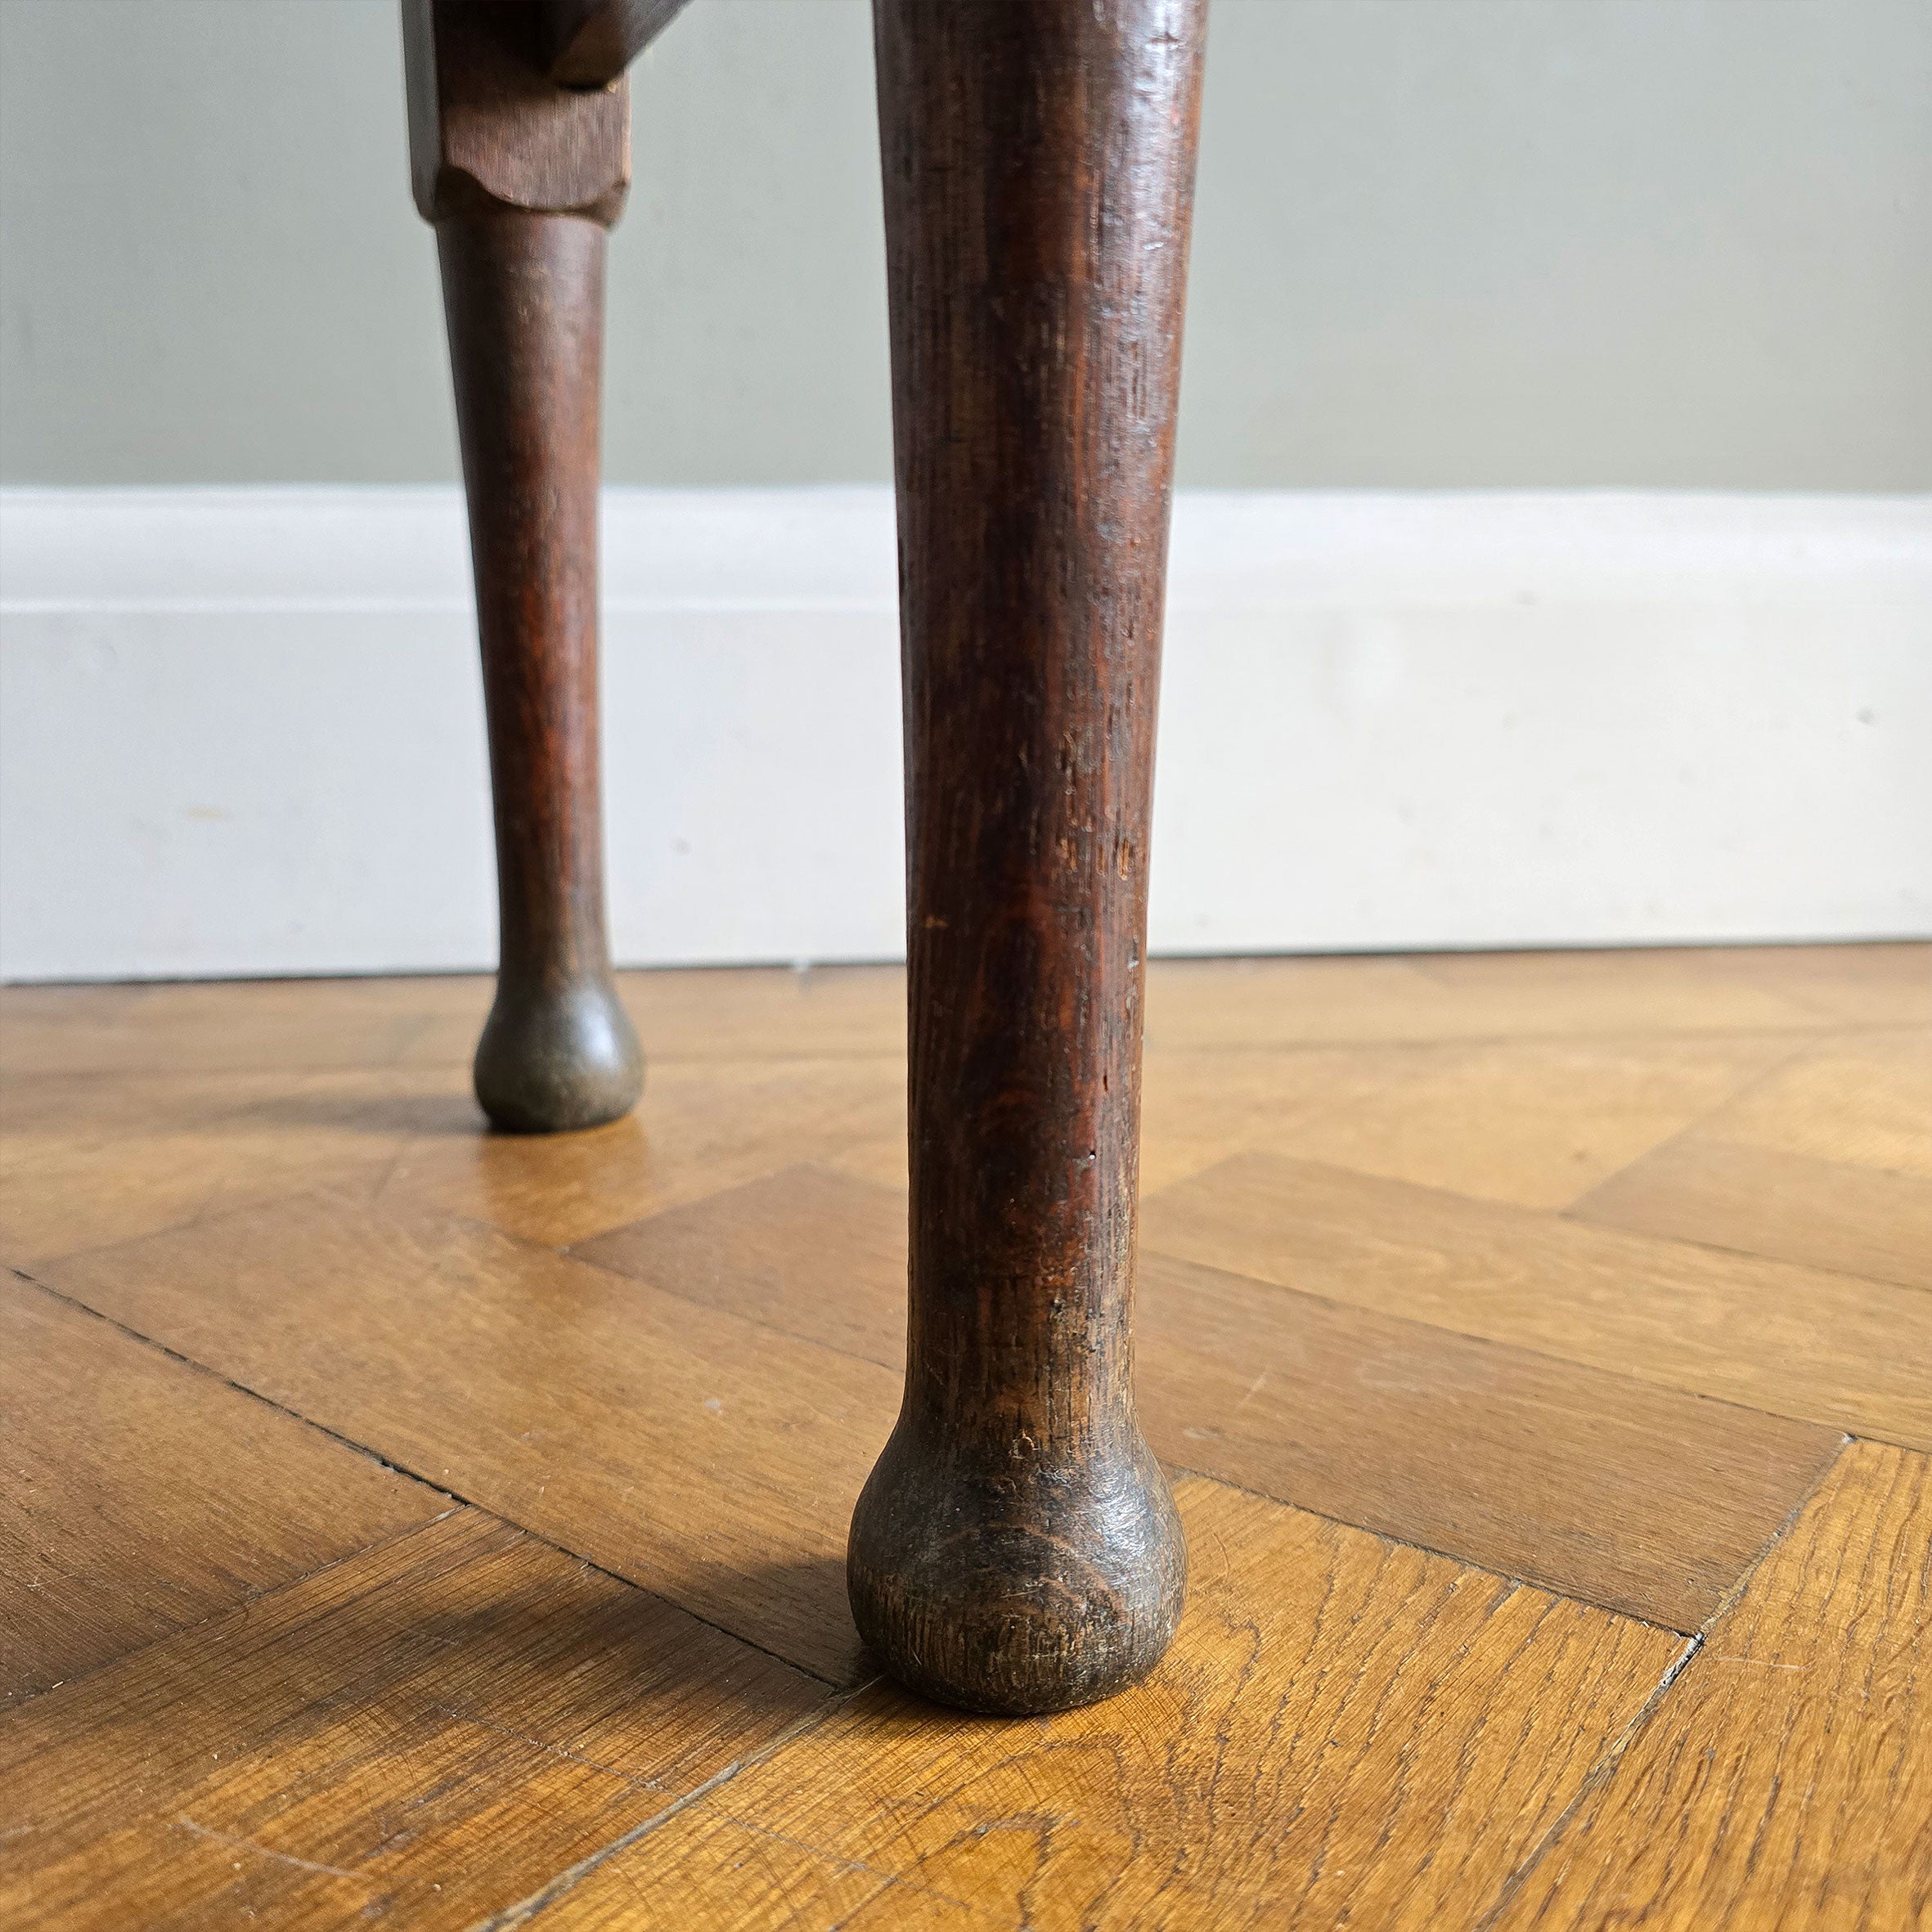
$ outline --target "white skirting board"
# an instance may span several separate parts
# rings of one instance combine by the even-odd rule
[[[1177,504],[1157,776],[1151,950],[1172,954],[1921,937],[1932,930],[1932,498],[1588,492],[1416,493],[1192,492]],[[493,892],[483,738],[460,500],[452,489],[13,490],[0,499],[0,972],[24,980],[474,969],[493,962]],[[604,527],[606,815],[614,953],[631,964],[892,959],[903,951],[901,768],[891,492],[857,488],[608,492]]]

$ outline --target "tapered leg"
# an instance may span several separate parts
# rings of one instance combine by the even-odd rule
[[[1196,0],[874,0],[887,232],[901,553],[908,796],[911,1207],[909,1366],[902,1414],[854,1515],[848,1578],[860,1631],[888,1669],[922,1693],[985,1712],[1047,1710],[1100,1697],[1145,1674],[1164,1652],[1182,1606],[1185,1549],[1167,1485],[1135,1422],[1131,1381],[1141,1015],[1150,792],[1183,288],[1205,14]]]
[[[575,94],[545,74],[547,11],[537,0],[410,0],[405,9],[417,201],[437,229],[470,516],[493,792],[501,938],[497,994],[475,1057],[475,1091],[498,1125],[524,1132],[586,1127],[622,1116],[639,1098],[644,1072],[637,1042],[610,975],[604,919],[598,761],[596,550],[604,229],[622,206],[627,173],[627,103],[621,92]]]
[[[501,941],[498,992],[475,1057],[475,1087],[483,1108],[501,1126],[528,1132],[585,1126],[622,1116],[638,1099],[644,1073],[638,1045],[611,978],[605,933],[598,768],[596,518],[604,230],[582,217],[497,209],[447,218],[437,227],[469,505],[490,750],[497,857]]]

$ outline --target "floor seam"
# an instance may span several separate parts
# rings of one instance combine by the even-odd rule
[[[1343,1314],[1359,1314],[1453,1337],[1481,1347],[1494,1349],[1588,1374],[1601,1375],[1665,1391],[1683,1398],[1842,1437],[1854,1432],[1842,1424],[1769,1408],[1572,1355],[1559,1355],[1520,1341],[1512,1341],[1411,1314],[1404,1314],[1225,1268],[1149,1246],[1143,1250],[1143,1257],[1220,1275],[1260,1288],[1269,1294],[1296,1297]],[[767,1333],[823,1350],[842,1359],[889,1373],[903,1373],[903,1368],[817,1336],[774,1323],[762,1315],[728,1309],[648,1274],[613,1266],[609,1261],[582,1254],[578,1249],[613,1234],[646,1227],[659,1215],[652,1214],[584,1238],[582,1242],[555,1247],[513,1235],[506,1238],[594,1269],[600,1274],[667,1295],[691,1306],[740,1320]],[[1704,1248],[1707,1246],[1581,1220],[1575,1224],[1670,1245]],[[1911,1290],[1908,1284],[1891,1283],[1841,1271],[1817,1269],[1810,1271],[1868,1285]],[[451,1213],[444,1217],[501,1234],[505,1232],[487,1222]],[[718,1198],[715,1194],[661,1211],[664,1215],[709,1204]],[[1521,1212],[1553,1220],[1566,1220],[1568,1211],[1519,1209]],[[1741,1253],[1739,1257],[1773,1266],[1806,1266],[1767,1257]],[[874,1180],[866,1184],[905,1200],[903,1192]],[[753,1185],[788,1170],[782,1168],[738,1185]],[[1457,1196],[1460,1201],[1507,1207],[1513,1204],[1485,1202],[1473,1196]],[[856,1179],[840,1170],[834,1170],[844,1179]],[[1414,1184],[1395,1182],[1390,1184],[1405,1187]],[[1728,1254],[1734,1251],[1710,1250]]]
[[[1699,1629],[1689,1637],[1686,1647],[1620,1734],[1593,1767],[1575,1795],[1506,1881],[1493,1907],[1472,1927],[1470,1932],[1489,1932],[1588,1801],[1593,1799],[1608,1782],[1629,1747],[1652,1717],[1666,1695],[1715,1634],[1777,1546],[1786,1539],[1800,1515],[1818,1494],[1856,1437],[1848,1436],[1840,1449],[1796,1501]]]
[[[1203,1481],[1278,1507],[1288,1508],[1338,1527],[1368,1535],[1387,1545],[1453,1563],[1462,1569],[1516,1588],[1534,1590],[1558,1601],[1597,1611],[1687,1642],[1697,1641],[1700,1631],[1687,1631],[1674,1624],[1563,1588],[1549,1581],[1500,1570],[1463,1554],[1357,1521],[1238,1482],[1212,1471],[1163,1461],[1169,1473]],[[1711,1616],[1714,1618],[1730,1601],[1731,1591],[1728,1588]],[[1754,1557],[1745,1574],[1754,1569],[1759,1558]]]
[[[1575,1209],[1639,1165],[1707,1130],[1710,1121],[1801,1061],[1818,1045],[1817,1039],[1808,1039],[1746,1076],[1711,1107],[1590,1187],[1557,1212],[1562,1218],[1587,1219],[1575,1215]]]
[[[7,1271],[36,1289],[198,1373],[220,1383],[444,1498],[452,1507],[466,1507],[614,1582],[650,1597],[687,1618],[779,1663],[834,1692],[843,1692],[846,1686],[708,1617],[665,1593],[625,1575],[528,1525],[501,1510],[434,1480],[349,1436],[101,1311],[16,1267]],[[242,1600],[245,1604],[276,1593],[335,1566],[335,1563],[394,1539],[384,1538]],[[419,1530],[452,1512],[447,1510],[412,1527]],[[153,1641],[164,1643],[181,1632],[174,1630]],[[229,1614],[240,1605],[230,1605],[211,1617]],[[122,1656],[133,1656],[151,1647],[144,1645]],[[122,1659],[106,1660],[97,1669],[106,1669]],[[190,1629],[212,1619],[198,1619]]]
[[[524,1898],[474,1922],[468,1932],[514,1932],[562,1898],[586,1877],[746,1772],[764,1764],[796,1738],[821,1724],[867,1691],[878,1679],[868,1679],[829,1698],[798,1718],[757,1750],[735,1759],[653,1816],[558,1873]]]
[[[236,1602],[221,1606],[47,1686],[0,1703],[0,1720],[13,1716],[56,1691],[88,1682],[110,1670],[135,1661],[169,1643],[195,1634],[281,1593],[322,1577],[347,1564],[420,1534],[472,1505],[444,1494],[449,1506],[434,1514],[358,1546],[299,1574],[258,1590],[251,1590]]]

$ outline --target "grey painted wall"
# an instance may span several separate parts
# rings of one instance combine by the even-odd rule
[[[1184,411],[1182,481],[1207,485],[1623,485],[1891,490],[1932,487],[1932,8],[1923,0],[1214,0]],[[393,0],[0,0],[0,478],[56,483],[427,480],[455,473],[431,245],[409,208]],[[636,191],[613,245],[607,465],[613,481],[679,484],[874,479],[888,468],[881,257],[865,0],[698,0],[637,72]]]

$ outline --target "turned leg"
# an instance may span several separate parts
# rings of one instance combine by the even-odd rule
[[[1185,1548],[1167,1485],[1135,1422],[1131,1382],[1141,1016],[1150,792],[1182,299],[1204,16],[1198,0],[874,0],[887,217],[900,532],[908,795],[911,1215],[908,1377],[900,1421],[858,1503],[849,1551],[850,1594],[861,1634],[889,1670],[920,1692],[979,1711],[1045,1711],[1101,1697],[1144,1674],[1164,1652],[1182,1606]]]
[[[637,1101],[644,1074],[638,1043],[611,978],[604,911],[597,711],[599,429],[605,229],[621,208],[627,178],[628,106],[622,83],[592,93],[559,88],[544,72],[548,8],[519,0],[411,0],[404,12],[411,83],[412,155],[419,204],[437,230],[469,510],[493,793],[501,937],[498,989],[474,1063],[477,1098],[500,1126],[537,1133],[588,1126],[622,1116]]]

